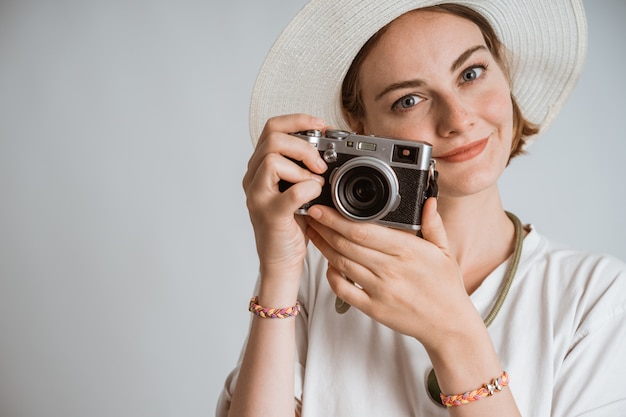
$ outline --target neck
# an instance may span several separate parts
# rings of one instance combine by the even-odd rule
[[[513,224],[504,211],[500,198],[497,185],[480,193],[471,196],[453,197],[443,195],[439,197],[438,208],[446,229],[451,250],[459,265],[468,294],[472,293],[494,269],[506,260],[513,253],[515,233]]]

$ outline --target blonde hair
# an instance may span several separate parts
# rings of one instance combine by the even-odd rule
[[[387,30],[389,25],[381,29],[366,42],[353,61],[342,84],[342,108],[346,119],[362,122],[365,116],[365,111],[361,93],[361,87],[359,77],[362,64],[372,49]],[[467,19],[477,25],[482,34],[488,49],[511,83],[509,66],[505,55],[506,51],[489,22],[481,15],[472,9],[464,6],[453,4],[444,4],[419,10],[427,10],[448,13]],[[539,127],[525,119],[512,93],[511,94],[513,113],[513,138],[509,161],[516,156],[524,153],[523,149],[526,142],[526,138],[539,133]]]

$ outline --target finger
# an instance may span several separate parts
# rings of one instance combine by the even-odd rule
[[[293,135],[289,132],[275,131],[267,134],[266,138],[262,143],[258,145],[248,164],[248,168],[254,167],[255,163],[265,155],[271,153],[276,153],[285,156],[294,160],[304,162],[307,167],[312,170],[319,173],[324,172],[327,167],[316,148],[307,141]]]
[[[302,161],[308,171],[319,174],[323,174],[327,170],[327,166],[317,150],[306,141],[289,134],[274,132],[269,139],[257,147],[254,153],[248,163],[248,169],[243,179],[244,189],[251,180],[251,177],[255,175],[261,165],[270,155],[279,156],[287,160],[292,164],[302,166],[293,161]]]
[[[257,175],[257,171],[267,158],[277,156],[294,165],[298,165],[293,161],[303,161],[307,170],[321,175],[326,170],[327,166],[315,148],[305,141],[290,135],[279,133],[274,133],[271,139],[258,146],[254,153],[249,160],[247,170],[242,182],[244,186],[250,182],[253,176]]]
[[[334,293],[341,299],[351,305],[362,310],[371,302],[370,298],[365,288],[362,289],[357,287],[354,283],[346,279],[342,273],[330,264],[327,271],[327,278],[330,286]]]
[[[272,210],[273,214],[280,215],[293,214],[304,204],[316,198],[321,194],[323,182],[323,178],[317,176],[285,160],[279,163],[285,164],[286,168],[281,169],[279,168],[274,172],[266,172],[272,169],[276,169],[275,165],[268,164],[260,169],[245,189],[249,211],[264,210],[262,211]],[[277,183],[281,175],[293,181],[293,185],[282,193],[279,191]]]
[[[318,197],[321,193],[322,189],[322,185],[319,181],[313,180],[307,180],[295,184],[287,190],[283,192],[279,200],[283,203],[278,206],[284,209],[283,213],[295,213],[306,203]]]
[[[322,177],[314,174],[321,174],[326,170],[327,166],[313,146],[306,142],[293,136],[281,134],[282,139],[277,139],[274,147],[270,150],[264,150],[263,148],[269,146],[267,142],[259,147],[248,163],[248,169],[242,181],[243,188],[248,189],[255,176],[263,174],[271,174],[268,180],[276,184],[281,179],[292,183],[313,178],[323,181]],[[284,156],[282,156],[287,153],[290,158],[299,158],[304,160],[308,165],[317,165],[314,169],[305,168]]]
[[[273,132],[293,133],[308,130],[323,130],[325,126],[325,122],[321,119],[307,114],[301,113],[297,114],[284,115],[271,118],[267,121],[262,132],[257,145],[262,143],[268,133]]]
[[[258,142],[256,150],[249,162],[248,169],[254,170],[259,163],[258,159],[269,153],[278,153],[298,161],[302,161],[310,169],[319,174],[323,173],[327,169],[326,165],[315,148],[311,146],[308,142],[289,134],[306,130],[323,130],[325,125],[324,121],[318,118],[305,114],[292,114],[275,117],[268,120],[265,125]]]
[[[265,190],[277,193],[279,192],[278,184],[281,179],[290,183],[295,184],[303,181],[314,180],[321,184],[325,181],[323,177],[315,174],[308,170],[277,154],[269,154],[264,158],[259,167],[252,177],[252,181],[251,188],[258,190]],[[244,187],[245,190],[250,187]]]
[[[447,252],[449,247],[447,235],[442,219],[437,210],[437,199],[434,197],[430,197],[425,203],[422,210],[422,218],[421,229],[423,238],[435,245],[445,252]]]
[[[372,269],[377,265],[383,264],[379,260],[384,255],[371,249],[356,245],[343,237],[338,233],[319,224],[313,225],[309,220],[309,228],[307,228],[307,235],[314,244],[333,267],[360,284],[366,286],[371,287],[376,276]]]
[[[401,233],[397,230],[366,222],[357,222],[347,219],[334,209],[320,205],[312,206],[308,211],[308,215],[315,221],[324,226],[337,232],[346,239],[353,243],[376,251],[394,255],[402,253],[402,248],[406,246],[407,239],[415,239],[414,235],[406,233]]]

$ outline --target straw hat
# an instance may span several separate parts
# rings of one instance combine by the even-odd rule
[[[326,123],[340,129],[350,130],[341,110],[341,85],[351,63],[364,43],[382,27],[408,11],[444,3],[461,4],[476,10],[490,22],[501,41],[512,54],[511,71],[514,95],[525,117],[545,131],[564,104],[580,75],[586,53],[587,29],[582,0],[450,0],[446,1],[428,0],[311,0],[295,17],[275,42],[262,65],[253,90],[250,108],[250,134],[255,144],[267,119],[274,116],[292,113],[306,113],[324,119]]]

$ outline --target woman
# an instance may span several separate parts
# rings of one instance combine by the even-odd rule
[[[581,69],[586,44],[584,15],[579,1],[465,2],[466,6],[432,6],[435,1],[343,1],[319,0],[307,5],[274,45],[259,76],[252,103],[251,128],[258,142],[243,181],[260,260],[259,282],[249,308],[255,313],[240,363],[228,380],[218,406],[218,415],[318,415],[591,416],[618,415],[626,404],[626,392],[621,385],[626,369],[620,354],[626,346],[626,266],[609,257],[556,248],[530,225],[524,227],[502,208],[497,181],[507,164],[551,122],[571,90]],[[431,142],[439,174],[439,197],[425,201],[421,222],[421,238],[402,230],[348,220],[332,208],[319,205],[309,208],[307,216],[294,215],[297,209],[320,194],[327,166],[316,148],[288,133],[326,128],[330,125],[362,134]],[[280,179],[295,184],[285,192],[278,189]],[[261,133],[257,127],[270,116]]]

